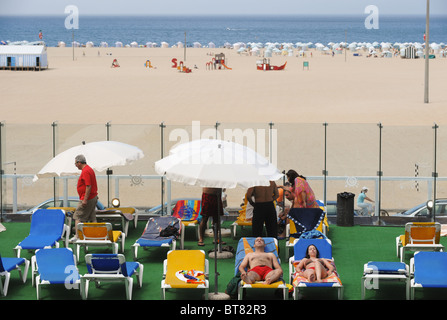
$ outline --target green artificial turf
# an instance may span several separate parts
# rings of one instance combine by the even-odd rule
[[[328,234],[332,242],[334,260],[344,288],[343,300],[361,300],[361,280],[364,264],[369,261],[399,261],[396,255],[395,238],[404,232],[404,227],[387,227],[365,226],[341,227],[330,224]],[[139,260],[144,266],[143,288],[139,288],[134,280],[133,300],[161,300],[160,284],[162,279],[163,261],[166,257],[168,249],[164,248],[151,248],[147,250],[140,249],[138,254]],[[0,254],[4,257],[14,257],[13,248],[29,234],[30,223],[22,222],[3,222],[7,230],[0,233]],[[17,271],[12,273],[8,294],[0,300],[36,300],[36,290],[31,285],[31,267],[27,281],[24,285],[20,280]],[[91,282],[88,300],[122,300],[126,299],[124,284],[120,283],[103,283],[99,289]],[[367,290],[365,299],[372,300],[405,300],[405,285],[401,283],[381,283],[378,290]],[[214,248],[211,238],[205,238],[205,247],[197,246],[196,231],[192,228],[187,228],[185,238],[185,250],[202,249],[207,253],[210,269],[210,293],[215,292],[215,260],[209,258],[208,251]],[[67,290],[62,286],[53,285],[42,287],[41,300],[80,300],[79,290]],[[227,284],[234,275],[234,259],[217,259],[218,283],[217,293],[225,292]],[[336,290],[324,289],[307,289],[303,291],[302,300],[329,299],[337,299]],[[128,261],[132,260],[131,246],[140,236],[144,229],[145,221],[139,221],[138,228],[134,230],[133,225],[129,225],[129,233],[126,238],[125,255]],[[202,298],[202,292],[190,290],[170,290],[167,295],[167,300],[193,300]],[[447,291],[434,289],[430,290],[417,290],[416,299],[443,299],[447,297]],[[285,258],[285,240],[279,240],[282,267],[284,271],[284,279],[288,282],[288,262]],[[263,299],[272,300],[281,298],[273,292],[255,292],[246,299]],[[242,236],[251,237],[251,227],[244,229],[238,229],[238,239]],[[225,236],[224,241],[236,250],[238,241]],[[86,267],[82,256],[78,264],[80,274],[86,273]],[[108,252],[108,249],[92,248],[89,252],[93,253]],[[23,250],[21,256],[30,259],[34,253]],[[223,228],[229,228],[231,222],[223,222]],[[442,238],[441,243],[447,246],[447,239]],[[408,254],[406,260],[407,264],[412,255]],[[177,242],[177,250],[181,246]]]

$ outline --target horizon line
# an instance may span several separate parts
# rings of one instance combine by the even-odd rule
[[[109,13],[111,14],[82,13],[83,16],[106,17],[167,17],[178,16],[182,17],[189,16],[195,17],[200,16],[223,16],[221,17],[230,16],[248,17],[259,16],[285,16],[292,17],[297,16],[301,17],[306,16],[319,16],[323,17],[346,16],[364,16],[364,14],[352,13],[276,13],[272,14],[266,13],[220,13],[200,13],[202,14],[191,13],[187,14],[183,13],[177,13],[141,14],[137,13],[115,14]],[[0,13],[0,17],[66,17],[66,14],[44,13],[29,13],[19,14],[15,13],[5,14]],[[414,16],[421,17],[425,17],[426,13],[415,14],[417,13],[381,13],[380,16],[391,17],[398,17],[402,16],[409,17]],[[431,13],[430,17],[443,17],[447,16],[447,13]]]

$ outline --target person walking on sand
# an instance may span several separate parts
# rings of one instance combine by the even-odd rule
[[[257,281],[264,281],[264,284],[270,284],[279,280],[283,273],[282,269],[276,256],[272,253],[265,253],[265,240],[261,237],[255,238],[254,251],[247,254],[244,258],[239,267],[241,278],[246,284],[251,284]],[[251,269],[246,271],[246,267]]]
[[[75,165],[81,172],[77,185],[77,190],[80,200],[80,202],[74,213],[73,217],[75,221],[75,230],[77,230],[77,226],[79,222],[96,222],[96,206],[98,198],[96,175],[91,167],[87,165],[86,159],[84,155],[78,155],[75,159]],[[78,235],[75,235],[70,241],[76,241]]]

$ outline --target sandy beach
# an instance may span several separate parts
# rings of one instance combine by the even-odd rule
[[[430,104],[424,104],[424,61],[420,59],[382,58],[366,58],[367,52],[356,58],[351,53],[327,55],[313,49],[305,57],[289,56],[272,56],[271,65],[287,64],[284,71],[258,71],[255,64],[260,57],[239,54],[232,49],[187,48],[184,65],[192,69],[192,73],[179,73],[173,66],[172,59],[184,61],[184,48],[75,48],[75,61],[71,47],[61,48],[49,47],[48,51],[49,69],[39,72],[1,70],[0,83],[2,89],[1,119],[6,125],[6,154],[3,161],[17,163],[17,174],[36,174],[52,155],[51,124],[54,120],[59,124],[58,153],[83,141],[105,140],[105,123],[112,123],[112,139],[136,145],[144,151],[145,158],[129,167],[116,168],[113,173],[134,176],[155,174],[154,162],[160,159],[160,123],[187,128],[195,121],[211,128],[218,120],[223,127],[268,129],[268,123],[273,122],[278,130],[278,167],[282,170],[294,168],[307,176],[321,176],[323,167],[323,122],[337,125],[331,127],[328,150],[328,168],[330,176],[360,177],[378,175],[378,122],[386,128],[396,126],[386,138],[383,147],[383,169],[386,176],[415,176],[415,164],[420,164],[418,175],[429,177],[432,171],[432,126],[435,122],[441,127],[447,123],[447,95],[445,91],[447,58],[430,59]],[[404,208],[425,201],[427,197],[427,184],[422,182],[418,191],[414,182],[385,182],[382,187],[382,203],[387,208]],[[138,206],[158,205],[160,197],[159,181],[147,181],[137,187],[130,179],[120,185],[120,196],[126,203]],[[42,179],[31,185],[28,180],[19,185],[19,204],[32,205],[52,196],[53,181]],[[374,197],[374,181],[359,181],[351,185],[345,181],[331,182],[328,187],[328,200],[336,200],[337,192],[346,191],[357,193],[364,183],[371,187],[370,197]],[[226,64],[232,70],[207,70],[206,65],[216,53],[225,53]],[[200,189],[173,185],[172,197],[200,196]],[[244,193],[240,188],[228,191],[230,206],[239,206]],[[446,176],[447,155],[440,151],[438,166],[440,176]],[[322,199],[323,185],[322,181],[312,183],[317,196]],[[165,146],[166,153],[178,141],[168,141]],[[118,60],[120,68],[110,68],[114,59]],[[5,166],[6,174],[13,174],[13,166]],[[445,188],[438,186],[438,196],[444,195]],[[303,61],[309,61],[309,69],[303,69]],[[12,202],[12,193],[7,194],[7,203]],[[76,187],[70,182],[70,196]],[[290,138],[303,137],[292,144]],[[106,199],[106,191],[102,189],[102,200]],[[147,60],[154,68],[144,67]],[[349,136],[349,145],[342,141]]]
[[[234,49],[187,48],[185,66],[192,68],[192,73],[186,74],[173,69],[171,59],[176,58],[178,62],[184,60],[184,48],[75,48],[75,62],[72,57],[72,48],[48,48],[49,69],[42,72],[14,72],[2,71],[0,81],[2,88],[2,120],[8,123],[83,123],[157,124],[164,120],[167,124],[186,125],[195,120],[210,124],[218,121],[222,123],[263,123],[272,121],[276,123],[381,123],[385,125],[430,125],[435,122],[441,125],[447,122],[445,83],[447,72],[447,58],[430,59],[430,104],[424,104],[424,63],[423,59],[379,58],[366,58],[366,51],[359,57],[354,57],[351,52],[345,54],[325,55],[314,49],[309,52],[306,58],[293,56],[272,56],[271,65],[281,65],[287,61],[286,70],[265,72],[256,70],[256,61],[259,57],[238,54]],[[229,70],[206,70],[206,64],[212,57],[208,54],[225,53]],[[111,68],[112,59],[117,59],[121,68]],[[153,68],[145,68],[145,60],[150,60]],[[303,61],[309,61],[309,70],[303,68]]]

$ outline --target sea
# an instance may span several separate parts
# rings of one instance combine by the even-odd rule
[[[352,16],[301,16],[297,15],[271,16],[238,16],[79,16],[78,29],[66,29],[66,16],[0,16],[0,41],[26,41],[31,42],[40,40],[39,33],[47,46],[55,47],[61,41],[70,47],[73,39],[81,44],[93,42],[94,46],[99,46],[101,42],[105,42],[112,48],[118,41],[125,45],[134,42],[144,46],[148,43],[158,43],[165,42],[172,46],[180,42],[185,43],[185,38],[188,48],[198,43],[205,47],[211,43],[218,47],[238,43],[303,43],[322,44],[346,42],[368,43],[381,42],[397,43],[416,42],[423,43],[426,26],[425,16],[378,16],[373,25],[366,15]],[[430,43],[447,44],[447,16],[430,16]]]

